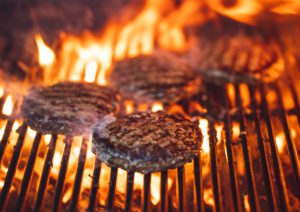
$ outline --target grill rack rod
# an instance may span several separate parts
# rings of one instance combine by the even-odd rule
[[[278,85],[274,84],[273,83],[272,87],[275,91],[278,99],[278,105],[280,109],[280,117],[281,123],[283,128],[287,143],[290,157],[290,159],[292,163],[293,171],[296,178],[297,186],[300,190],[299,184],[300,180],[300,176],[299,159],[295,145],[292,141],[292,140],[289,129],[290,129],[285,113],[284,108],[282,95],[279,89]]]
[[[266,187],[266,190],[268,202],[271,211],[272,211],[276,208],[277,208],[274,191],[271,177],[269,164],[267,158],[264,142],[260,125],[259,116],[257,113],[257,107],[258,109],[257,103],[255,97],[255,92],[254,88],[251,86],[249,87],[250,95],[250,104],[254,114],[253,119],[254,117],[255,130],[257,139],[259,154],[260,152],[260,159],[262,167],[262,171],[264,176],[264,183]]]
[[[39,185],[37,194],[37,198],[35,202],[34,211],[36,212],[40,211],[40,210],[42,206],[45,192],[49,177],[50,172],[50,168],[52,167],[53,162],[53,158],[56,146],[57,141],[58,139],[57,135],[52,135],[45,161],[42,173],[41,178]]]
[[[225,86],[222,88],[223,92],[223,96],[227,98],[224,98],[224,104],[226,109],[226,113],[224,118],[225,138],[226,151],[227,153],[230,178],[231,188],[233,200],[234,210],[237,211],[241,211],[241,200],[240,200],[238,180],[236,174],[236,169],[235,165],[233,152],[232,147],[232,127],[231,118],[229,114],[229,103],[228,99],[229,99],[228,95],[226,91],[226,87]]]
[[[270,113],[266,98],[266,89],[264,86],[260,86],[259,90],[262,95],[262,101],[261,108],[264,113],[261,113],[261,117],[262,116],[267,127],[267,130],[269,141],[271,152],[272,159],[274,164],[273,167],[275,175],[276,182],[278,194],[279,194],[280,203],[282,204],[281,208],[289,210],[289,202],[288,198],[286,185],[285,183],[284,176],[281,163],[278,155],[278,151],[276,145],[274,137],[274,133],[270,117]]]
[[[25,138],[27,130],[27,126],[24,124],[18,129],[20,133],[16,144],[14,148],[14,150],[9,167],[2,190],[0,196],[0,211],[2,210],[5,204],[7,197],[8,194],[11,187],[12,182],[14,177],[19,160],[21,154],[22,148]]]
[[[76,209],[77,204],[81,186],[82,182],[85,163],[86,162],[88,143],[88,138],[83,138],[81,145],[78,161],[76,173],[75,177],[74,186],[70,203],[70,211],[75,211]]]
[[[279,206],[284,208],[285,204],[287,209],[289,206],[287,195],[287,191],[286,187],[285,182],[282,176],[280,177],[281,174],[283,174],[282,169],[280,172],[280,165],[279,168],[275,165],[274,167],[274,171],[276,179],[276,181],[282,182],[278,184],[277,189],[279,193],[279,198],[284,201],[280,201],[284,203],[279,203]],[[271,120],[269,120],[269,124],[267,124],[268,134],[269,136],[272,155],[273,161],[274,159],[274,151],[277,151],[276,145],[274,141],[274,132],[269,130],[273,127],[272,126]],[[261,90],[262,97],[262,101],[264,101],[265,99],[265,105],[262,102],[261,108],[262,106],[264,112],[266,111],[265,106],[268,106],[268,102],[267,104],[265,97],[265,93],[264,96],[262,91]],[[268,111],[269,112],[266,117],[266,114],[262,115],[263,120],[267,123],[267,118],[271,119],[270,118],[270,114],[274,114],[272,112]],[[4,134],[2,138],[2,140],[8,139],[11,129],[9,130],[4,130],[8,132],[6,134],[4,131]],[[13,120],[8,120],[7,124],[6,125],[6,129],[8,129],[13,126]],[[282,104],[280,108],[279,106],[279,111],[282,110],[285,117],[285,111]],[[292,110],[297,111],[297,108],[293,108]],[[280,116],[280,112],[275,114]],[[277,160],[279,161],[278,157],[278,153],[276,153],[277,155]],[[273,141],[271,141],[271,137],[273,137]],[[251,117],[255,117],[252,114]],[[1,147],[3,143],[1,141]],[[272,147],[272,142],[274,146]],[[195,182],[196,180],[198,178],[195,178]],[[297,114],[293,114],[291,115],[295,115]],[[289,113],[286,114],[290,115]]]
[[[21,210],[22,209],[29,185],[30,180],[33,172],[34,165],[38,151],[42,136],[39,132],[35,136],[33,143],[33,144],[28,161],[23,179],[21,187],[21,189],[17,202],[15,210],[16,212]]]
[[[66,172],[67,174],[68,163],[70,156],[71,149],[72,145],[72,138],[70,137],[66,137],[64,141],[65,145],[64,149],[61,163],[58,178],[57,183],[55,187],[55,193],[53,207],[53,212],[58,210],[60,206],[60,202],[63,188],[65,180]]]
[[[252,167],[252,163],[251,158],[249,154],[249,150],[247,146],[248,141],[247,138],[246,133],[245,118],[242,104],[242,100],[239,88],[237,84],[234,85],[236,96],[236,102],[235,102],[238,109],[238,119],[240,130],[240,136],[242,147],[243,154],[244,158],[244,162],[246,169],[246,174],[249,193],[250,206],[252,211],[257,211],[259,210],[258,205],[257,193],[255,185],[253,168]]]

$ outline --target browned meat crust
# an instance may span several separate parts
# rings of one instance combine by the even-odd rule
[[[143,173],[155,172],[177,167],[182,165],[199,155],[202,138],[201,132],[196,124],[179,115],[171,115],[162,111],[157,112],[143,112],[122,116],[116,118],[112,116],[107,116],[96,125],[93,132],[93,144],[92,149],[102,161],[106,163],[110,166],[114,166],[122,168],[129,171],[135,171]]]
[[[22,113],[28,125],[35,130],[46,134],[48,133],[70,135],[79,135],[91,132],[90,127],[107,114],[114,113],[117,109],[118,98],[117,93],[110,88],[96,85],[97,84],[86,83],[64,82],[63,83],[59,83],[49,87],[39,87],[31,89],[28,95],[25,96],[21,108]]]
[[[233,81],[253,83],[262,82],[268,82],[276,80],[281,74],[284,68],[283,65],[283,61],[277,44],[272,40],[266,41],[259,33],[249,34],[241,30],[235,33],[224,33],[213,39],[206,37],[200,37],[198,45],[190,51],[189,58],[193,61],[203,78],[209,81],[218,82],[224,82]]]
[[[113,86],[119,89],[121,95],[125,98],[133,100],[140,103],[152,103],[156,101],[167,103],[173,103],[185,98],[189,98],[200,90],[200,79],[197,73],[187,64],[184,61],[180,60],[175,56],[164,52],[164,53],[159,52],[148,56],[140,56],[124,60],[117,63],[114,67],[109,80]]]

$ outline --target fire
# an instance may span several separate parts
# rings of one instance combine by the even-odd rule
[[[211,9],[223,15],[235,20],[246,23],[251,24],[255,24],[259,21],[260,17],[267,13],[271,14],[284,15],[300,15],[300,2],[291,0],[286,1],[282,0],[276,0],[272,1],[264,0],[254,0],[250,1],[246,0],[240,0],[234,1],[234,5],[231,5],[232,1],[212,0],[207,2]]]
[[[48,83],[64,80],[95,82],[102,85],[107,85],[106,79],[111,70],[113,62],[138,55],[151,54],[156,47],[182,52],[188,48],[189,43],[183,29],[187,26],[199,24],[207,20],[206,14],[204,15],[200,12],[207,4],[195,0],[187,1],[183,1],[180,6],[176,8],[173,1],[170,0],[162,2],[158,0],[147,0],[143,9],[136,17],[129,21],[122,23],[129,18],[121,16],[118,23],[114,20],[110,20],[99,35],[86,32],[79,36],[75,36],[66,34],[62,34],[60,41],[62,45],[57,54],[45,43],[40,34],[36,34],[35,38],[38,48],[40,66],[44,69],[44,80]]]
[[[1,86],[0,89],[0,99],[4,94],[4,90]]]
[[[152,112],[156,112],[162,110],[163,110],[163,106],[162,103],[154,103],[152,106]]]
[[[244,195],[244,205],[245,209],[247,212],[251,210],[250,209],[249,199],[248,195]]]
[[[214,206],[214,203],[213,192],[212,188],[207,188],[209,189],[204,189],[203,197],[204,201],[207,205]]]
[[[46,45],[45,41],[43,39],[40,34],[36,34],[35,37],[36,44],[38,48],[39,58],[39,64],[43,67],[47,67],[53,64],[55,60],[55,55],[52,49]]]
[[[280,133],[275,137],[277,149],[278,149],[279,153],[282,153],[284,149],[285,145],[285,137],[283,132]]]
[[[13,110],[13,99],[11,95],[8,95],[4,104],[2,111],[3,114],[8,116],[12,114]]]
[[[210,148],[209,147],[209,143],[208,126],[208,121],[205,119],[200,119],[199,122],[199,127],[201,130],[203,136],[202,149],[204,153],[209,153]]]

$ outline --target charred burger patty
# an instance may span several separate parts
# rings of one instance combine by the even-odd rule
[[[200,83],[200,79],[197,73],[187,64],[173,55],[165,53],[160,53],[147,56],[139,56],[121,61],[116,63],[109,80],[114,87],[118,88],[120,93],[124,98],[131,99],[139,103],[151,103],[158,101],[165,103],[173,103],[185,98],[190,97],[199,91]]]
[[[87,133],[90,131],[91,126],[104,116],[111,113],[115,112],[117,108],[118,98],[117,93],[108,87],[99,86],[95,84],[88,83],[62,82],[49,87],[37,87],[30,90],[27,96],[25,96],[21,108],[22,113],[28,125],[32,128],[42,133],[48,133],[70,135],[77,135]]]
[[[283,63],[278,46],[274,41],[266,40],[258,33],[249,35],[242,31],[234,33],[224,33],[214,39],[209,38],[206,36],[200,38],[197,46],[190,51],[189,58],[193,61],[199,72],[203,77],[205,79],[216,82],[224,82],[233,81],[253,83],[261,82],[269,82],[278,78],[283,70]]]
[[[197,125],[181,116],[177,115],[170,115],[162,111],[157,112],[142,112],[121,116],[116,118],[112,116],[107,116],[102,120],[96,124],[93,133],[93,142],[92,149],[102,161],[111,166],[120,167],[128,171],[135,171],[145,173],[160,171],[180,166],[199,155],[202,137]]]

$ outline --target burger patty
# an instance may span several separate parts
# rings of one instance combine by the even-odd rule
[[[261,35],[257,33],[250,35],[242,31],[234,33],[223,33],[216,38],[212,39],[205,36],[200,36],[197,47],[192,49],[189,55],[202,76],[206,79],[221,82],[235,81],[252,83],[263,82],[269,82],[278,78],[283,70],[283,61],[276,43],[272,41],[265,41]]]
[[[21,108],[22,113],[28,125],[35,130],[42,133],[60,134],[67,135],[78,135],[88,133],[92,130],[89,129],[100,119],[108,114],[113,113],[117,110],[118,96],[116,92],[110,88],[88,83],[62,82],[49,87],[38,87],[30,90],[27,96],[25,96]]]
[[[158,101],[165,103],[173,103],[185,98],[189,98],[200,90],[200,78],[195,70],[183,61],[172,55],[164,52],[164,53],[159,52],[159,53],[147,56],[139,56],[121,61],[116,63],[109,80],[114,87],[118,88],[122,97],[133,100],[139,103],[151,103]]]
[[[92,150],[100,160],[113,167],[119,167],[128,171],[137,171],[145,174],[147,173],[160,171],[180,166],[187,162],[191,161],[195,157],[199,155],[202,138],[201,132],[196,124],[179,115],[171,115],[159,110],[158,112],[141,112],[120,116],[116,118],[112,116],[107,116],[95,125],[93,132],[93,139]]]

